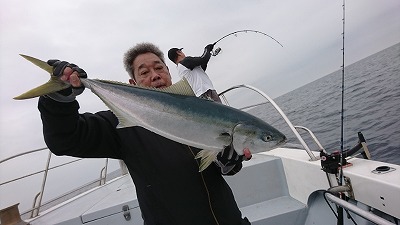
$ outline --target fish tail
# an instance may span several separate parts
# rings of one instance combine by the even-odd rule
[[[19,100],[28,99],[48,94],[62,90],[67,88],[71,85],[69,85],[62,81],[57,77],[52,75],[53,71],[53,67],[49,65],[45,62],[36,58],[29,56],[21,54],[20,54],[22,57],[31,62],[37,66],[48,72],[50,75],[50,80],[44,84],[39,86],[13,98],[14,99]]]
[[[199,172],[201,172],[207,168],[212,162],[216,160],[218,153],[218,152],[210,150],[202,150],[196,154],[195,159],[201,159],[199,167]]]

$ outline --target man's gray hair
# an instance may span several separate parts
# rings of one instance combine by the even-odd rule
[[[128,50],[124,55],[123,63],[124,61],[124,66],[129,75],[132,79],[135,79],[134,74],[134,72],[132,66],[133,62],[139,55],[147,53],[152,53],[159,57],[164,64],[165,64],[164,54],[163,53],[159,48],[159,47],[151,43],[149,43],[143,42],[145,43],[140,43],[133,47]]]

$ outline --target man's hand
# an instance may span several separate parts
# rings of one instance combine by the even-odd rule
[[[77,88],[82,86],[81,81],[80,83],[80,78],[87,78],[87,75],[85,71],[74,64],[71,64],[65,61],[55,60],[57,59],[51,59],[53,60],[48,60],[47,63],[54,68],[53,73],[53,75],[58,77],[62,80],[70,83],[73,87]]]
[[[216,163],[221,169],[221,173],[225,175],[231,172],[234,168],[238,170],[234,172],[236,173],[240,170],[242,165],[241,164],[243,160],[250,160],[252,156],[250,152],[247,148],[243,150],[244,155],[238,155],[232,146],[228,146],[223,149],[223,151],[218,154]]]
[[[214,44],[209,44],[204,48],[209,52],[211,52],[213,50],[214,46]]]
[[[85,71],[74,64],[71,64],[65,61],[55,60],[57,59],[47,60],[48,64],[53,67],[53,75],[59,77],[63,81],[71,84],[72,88],[70,88],[46,95],[54,100],[61,102],[70,102],[74,100],[76,96],[80,94],[84,91],[84,87],[81,82],[79,78],[87,78],[87,75]]]

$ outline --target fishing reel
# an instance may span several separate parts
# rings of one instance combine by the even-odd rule
[[[337,173],[340,166],[341,165],[340,160],[341,158],[339,150],[332,153],[329,153],[321,151],[320,153],[321,163],[322,170],[327,173],[331,174],[335,174]],[[347,164],[345,157],[344,160],[344,164]]]
[[[330,174],[336,174],[338,173],[338,169],[343,165],[344,167],[347,163],[346,158],[347,157],[351,156],[358,152],[362,147],[364,151],[360,153],[362,155],[364,159],[371,159],[371,157],[369,151],[367,147],[365,138],[361,132],[358,132],[358,138],[359,140],[357,145],[350,149],[346,150],[341,153],[340,151],[336,151],[332,153],[328,153],[322,150],[320,151],[321,165],[323,171]]]
[[[220,53],[221,49],[219,46],[218,48],[211,52],[212,56],[216,56]]]

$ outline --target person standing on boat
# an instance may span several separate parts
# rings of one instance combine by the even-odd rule
[[[201,98],[210,99],[222,103],[209,77],[205,72],[208,63],[211,56],[211,51],[213,50],[214,44],[208,44],[204,49],[202,56],[196,57],[187,56],[183,53],[182,48],[171,48],[168,52],[168,58],[177,65],[178,73],[181,78],[185,78],[188,82],[192,88],[196,96]]]
[[[222,176],[236,174],[242,167],[242,162],[245,157],[237,155],[234,150],[228,147],[224,149],[223,154],[218,154],[218,163],[213,164],[203,171],[198,173],[199,161],[193,158],[200,150],[165,138],[141,127],[116,128],[119,122],[115,115],[110,110],[102,112],[78,114],[79,105],[75,97],[84,90],[79,78],[87,77],[85,71],[75,65],[64,61],[50,60],[46,62],[54,68],[53,75],[58,76],[62,80],[71,84],[72,88],[59,92],[39,97],[38,107],[42,118],[44,138],[49,149],[56,155],[65,155],[84,158],[109,158],[120,159],[124,161],[134,182],[143,219],[146,225],[209,225],[213,224],[224,225],[241,225],[250,224],[247,219],[243,219],[234,197],[231,189]],[[172,82],[170,73],[165,63],[163,53],[154,45],[150,43],[141,43],[128,50],[125,54],[124,65],[130,76],[129,83],[138,85],[159,88],[170,86]]]

